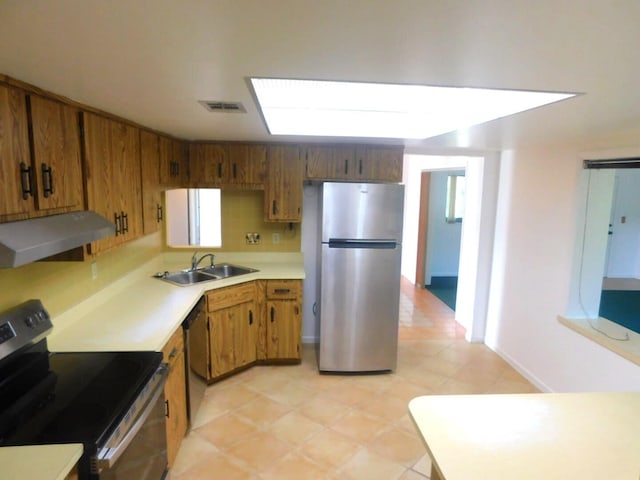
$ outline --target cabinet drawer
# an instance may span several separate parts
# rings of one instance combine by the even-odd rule
[[[180,355],[184,350],[184,345],[183,330],[180,326],[165,345],[163,349],[163,360],[171,365],[178,359]]]
[[[207,293],[207,310],[210,312],[215,311],[255,300],[255,281],[242,284],[209,291]]]
[[[269,280],[267,282],[266,293],[267,299],[298,299],[301,295],[301,282],[298,280]]]

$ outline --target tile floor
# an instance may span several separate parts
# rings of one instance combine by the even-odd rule
[[[315,348],[311,345],[304,345],[302,364],[293,366],[258,366],[209,387],[194,428],[184,440],[171,473],[171,480],[214,479],[286,480],[291,479],[390,480],[394,479],[413,480],[429,478],[431,462],[408,414],[407,403],[415,396],[430,394],[502,393],[533,392],[537,390],[493,352],[483,345],[466,343],[462,326],[455,322],[453,311],[426,290],[416,288],[403,278],[401,295],[398,369],[392,374],[360,376],[319,375],[317,371]]]

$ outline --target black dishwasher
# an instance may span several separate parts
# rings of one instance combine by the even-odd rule
[[[192,359],[194,352],[191,347],[193,330],[192,327],[196,322],[201,321],[206,314],[205,303],[205,297],[201,298],[184,320],[182,324],[184,335],[185,350],[187,391],[188,399],[188,407],[189,429],[193,427],[196,416],[203,399],[207,385],[204,379],[202,378],[194,371]]]

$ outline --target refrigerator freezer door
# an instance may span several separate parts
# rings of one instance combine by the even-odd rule
[[[322,244],[322,258],[319,369],[331,372],[361,372],[395,370],[397,359],[401,245],[392,248],[332,248],[327,244]]]
[[[398,243],[402,243],[402,234],[404,191],[404,186],[399,184],[332,183],[324,183],[322,197],[323,218],[322,231],[322,242],[328,242],[330,238],[349,239],[383,239],[392,240]]]

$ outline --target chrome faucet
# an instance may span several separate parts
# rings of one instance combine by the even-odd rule
[[[197,251],[195,251],[191,259],[191,271],[195,271],[202,260],[208,257],[210,258],[210,267],[214,268],[215,264],[215,255],[211,253],[209,253],[202,255],[199,259],[197,256]]]

